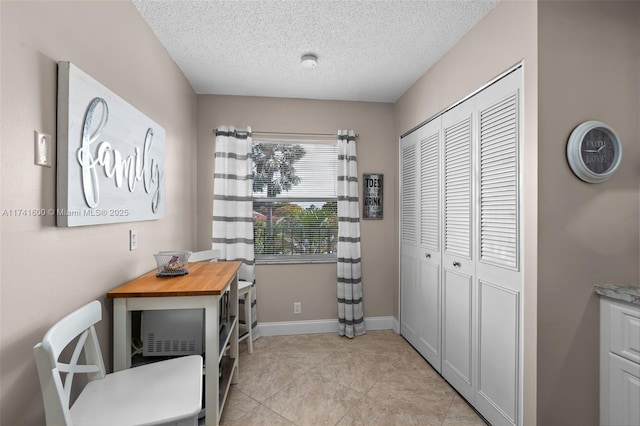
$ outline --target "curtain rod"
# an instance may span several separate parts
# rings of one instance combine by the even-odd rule
[[[280,132],[258,131],[252,131],[251,134],[254,135],[258,134],[265,135],[278,135],[291,136],[314,137],[337,137],[337,133],[314,133],[292,132]],[[218,129],[214,127],[213,132],[217,133]],[[360,134],[355,134],[355,137],[358,138]]]

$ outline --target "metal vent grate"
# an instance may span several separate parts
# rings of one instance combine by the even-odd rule
[[[204,313],[202,309],[179,309],[177,310],[158,310],[144,311],[142,315],[142,326],[143,356],[177,356],[203,353]]]

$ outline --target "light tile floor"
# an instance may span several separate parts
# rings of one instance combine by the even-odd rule
[[[231,388],[221,420],[221,425],[310,426],[335,425],[397,426],[406,425],[486,425],[470,407],[403,338],[389,331],[369,331],[363,336],[352,339],[341,337],[334,333],[286,336],[262,337],[255,341],[253,354],[247,354],[246,345],[241,344],[239,382]]]

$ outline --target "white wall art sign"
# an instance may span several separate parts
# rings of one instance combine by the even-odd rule
[[[57,145],[57,225],[67,227],[159,219],[164,216],[164,172],[165,130],[152,120],[78,68],[69,62],[58,62],[58,122]]]

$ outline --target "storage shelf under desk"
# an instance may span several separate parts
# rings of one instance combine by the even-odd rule
[[[224,356],[220,364],[219,371],[220,369],[219,385],[218,402],[219,406],[218,415],[218,423],[220,419],[222,414],[222,409],[226,401],[228,395],[228,391],[232,381],[232,377],[237,367],[237,359],[228,356]]]
[[[221,362],[222,359],[234,329],[238,324],[237,316],[231,316],[229,321],[226,321],[221,324],[219,334],[219,355],[218,362]]]

